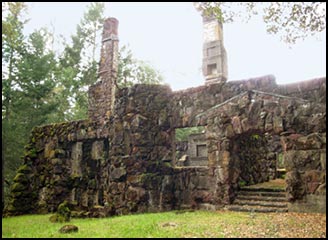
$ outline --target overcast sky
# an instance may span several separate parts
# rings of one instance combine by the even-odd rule
[[[202,20],[200,15],[194,8],[192,4],[187,2],[179,3],[132,3],[122,2],[120,3],[106,3],[105,16],[118,18],[119,22],[119,32],[120,46],[128,45],[136,58],[149,62],[163,74],[165,82],[174,90],[202,85],[204,81],[201,71],[203,38],[202,34]],[[245,24],[239,22],[224,25],[224,44],[227,52],[228,62],[228,80],[238,80],[270,74],[275,76],[278,84],[294,82],[319,77],[326,76],[326,33],[319,34],[320,39],[310,37],[304,41],[292,46],[292,48],[280,41],[278,37],[266,34],[262,20],[258,19]],[[30,20],[26,27],[26,33],[53,24],[56,36],[62,34],[68,39],[73,34],[89,3],[85,2],[36,2],[29,4],[28,16]]]

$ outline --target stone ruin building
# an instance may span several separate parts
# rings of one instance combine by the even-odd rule
[[[137,84],[129,88],[116,88],[118,57],[118,20],[109,17],[104,25],[98,82],[89,88],[89,119],[53,124],[34,128],[27,146],[23,165],[18,169],[11,191],[11,201],[7,210],[8,214],[43,213],[56,211],[59,204],[66,200],[79,216],[99,217],[140,212],[151,212],[181,209],[217,209],[232,204],[243,181],[247,186],[277,178],[278,159],[282,159],[286,172],[288,211],[302,211],[325,212],[326,203],[326,77],[285,85],[278,85],[272,75],[244,80],[226,82],[227,75],[225,51],[222,40],[222,31],[205,40],[203,65],[206,85],[179,91],[172,91],[169,86]],[[206,133],[190,136],[189,146],[189,164],[182,163],[176,155],[177,149],[182,144],[175,141],[175,129],[202,125]],[[218,29],[219,24],[204,18],[204,29]]]

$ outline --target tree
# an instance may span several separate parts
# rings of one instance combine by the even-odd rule
[[[16,83],[17,75],[17,62],[21,55],[22,51],[24,47],[24,37],[22,31],[23,27],[26,22],[22,18],[23,13],[26,8],[26,4],[19,2],[8,2],[3,4],[3,12],[5,17],[2,21],[2,65],[3,69],[2,74],[2,118],[7,121],[9,120],[11,112],[12,92],[13,87]]]
[[[6,2],[2,4],[2,140],[3,138],[2,147],[2,204],[4,208],[4,201],[5,191],[6,189],[4,183],[9,181],[6,180],[8,175],[6,175],[12,171],[7,171],[8,163],[17,163],[17,151],[15,151],[15,138],[12,132],[17,129],[13,123],[12,125],[13,102],[15,99],[15,86],[17,86],[17,82],[18,62],[21,57],[22,52],[24,48],[24,37],[22,30],[26,22],[23,18],[23,14],[26,9],[26,5],[21,2]]]
[[[55,54],[49,49],[47,49],[47,41],[50,36],[46,29],[42,29],[34,32],[29,36],[26,48],[18,64],[18,86],[16,90],[16,98],[15,103],[16,115],[24,125],[27,131],[25,132],[29,133],[33,127],[43,124],[48,123],[48,115],[56,110],[57,102],[53,100],[54,90],[55,85],[54,72],[56,64]]]
[[[54,53],[47,49],[46,45],[47,39],[47,35],[46,31],[39,30],[30,35],[20,56],[16,63],[17,71],[15,81],[15,86],[11,89],[13,98],[11,101],[11,111],[10,118],[5,123],[5,134],[4,138],[6,147],[5,150],[5,177],[10,184],[16,170],[22,162],[20,157],[23,155],[24,147],[27,144],[32,128],[36,126],[48,123],[48,115],[57,109],[57,103],[53,101],[53,90],[54,86],[53,71],[56,65]]]
[[[135,59],[132,54],[131,50],[124,46],[120,49],[119,54],[118,79],[117,82],[119,87],[127,87],[131,86],[136,83],[153,84],[159,84],[163,82],[163,78],[159,71],[149,64],[143,61]]]
[[[105,7],[104,3],[98,2],[93,2],[87,10],[87,11],[82,21],[82,26],[87,26],[89,27],[85,27],[85,35],[87,36],[86,40],[88,44],[92,49],[92,53],[91,58],[92,61],[96,61],[96,50],[98,47],[98,42],[100,42],[100,31],[102,30],[104,19],[104,11]]]
[[[293,44],[300,39],[304,39],[309,36],[314,35],[323,31],[326,29],[326,2],[195,2],[195,7],[206,14],[212,14],[217,17],[219,21],[228,23],[234,21],[239,18],[247,21],[255,15],[261,15],[266,25],[266,29],[269,34],[281,34],[281,39],[287,43]]]
[[[60,58],[60,62],[56,76],[58,80],[56,88],[57,93],[62,102],[61,105],[61,110],[64,114],[61,119],[56,119],[63,121],[87,118],[87,109],[88,105],[87,96],[87,88],[97,80],[97,68],[96,53],[98,39],[100,39],[100,34],[104,19],[104,3],[95,2],[89,5],[80,22],[77,26],[75,34],[71,36],[72,44],[66,44],[63,54]]]
[[[206,133],[205,132],[205,127],[201,126],[197,126],[193,127],[181,128],[176,128],[175,131],[175,137],[176,141],[188,141],[188,139],[189,135],[194,134]]]

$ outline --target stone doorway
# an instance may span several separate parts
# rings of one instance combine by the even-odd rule
[[[282,150],[279,136],[261,132],[259,131],[248,131],[250,132],[243,133],[236,136],[232,139],[230,152],[231,152],[232,167],[233,175],[237,178],[234,187],[237,189],[241,187],[248,186],[269,181],[278,178],[278,171],[279,167],[282,169],[280,159]]]

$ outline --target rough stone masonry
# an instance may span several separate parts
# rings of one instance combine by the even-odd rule
[[[67,200],[76,217],[100,217],[137,212],[152,212],[179,209],[217,209],[233,202],[241,180],[249,184],[253,184],[275,178],[277,161],[282,155],[287,173],[286,178],[290,211],[303,211],[307,209],[316,212],[325,212],[326,192],[326,77],[285,85],[277,85],[272,75],[237,81],[220,81],[194,88],[174,92],[167,86],[138,84],[129,88],[115,89],[118,47],[117,20],[113,18],[105,20],[98,82],[89,88],[89,118],[84,120],[53,124],[34,128],[27,146],[23,164],[18,170],[11,189],[11,199],[6,212],[10,215],[55,212],[59,204]],[[206,130],[205,137],[208,161],[205,166],[177,167],[175,155],[176,151],[175,129],[192,126],[204,126]]]

